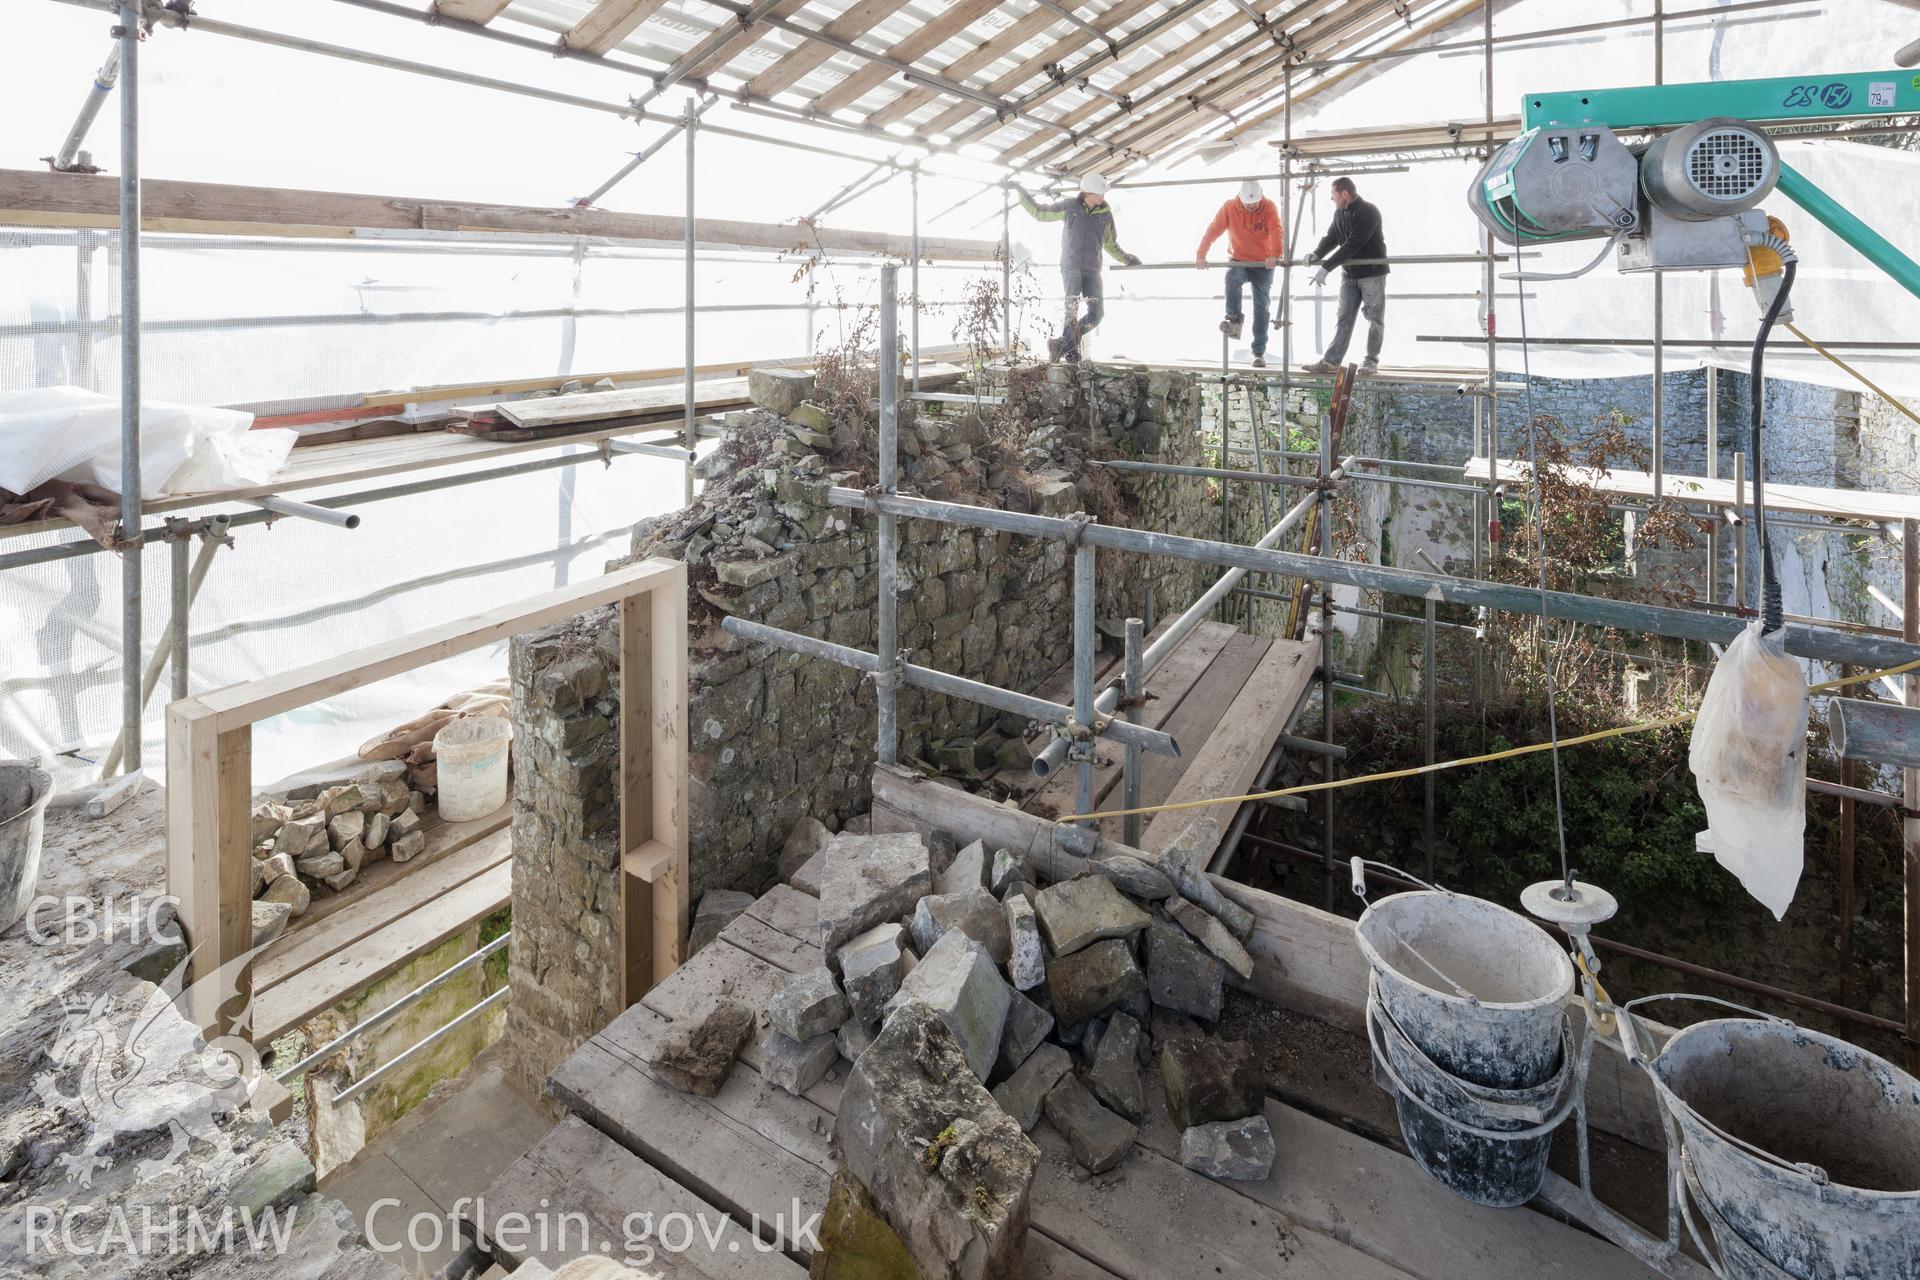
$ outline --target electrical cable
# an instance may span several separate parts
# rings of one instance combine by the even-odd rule
[[[1772,329],[1786,305],[1797,271],[1797,258],[1784,240],[1768,235],[1762,239],[1761,246],[1780,254],[1783,270],[1781,283],[1761,322],[1752,350],[1750,361],[1751,436],[1750,451],[1753,459],[1752,494],[1754,520],[1760,543],[1763,576],[1762,595],[1762,635],[1780,631],[1784,622],[1783,596],[1770,546],[1763,501],[1764,467],[1763,442],[1763,369],[1765,346]]]

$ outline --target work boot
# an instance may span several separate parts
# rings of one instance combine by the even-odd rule
[[[1337,366],[1321,358],[1304,366],[1304,372],[1318,374],[1331,374],[1339,372]]]
[[[1049,362],[1056,362],[1060,361],[1066,346],[1064,338],[1056,337],[1048,339]]]
[[[1219,327],[1220,331],[1236,341],[1241,337],[1244,321],[1243,317],[1237,316],[1228,316],[1220,322]]]
[[[1252,356],[1251,363],[1254,368],[1262,368],[1266,367],[1266,363],[1264,359],[1264,354],[1257,353]]]
[[[1377,375],[1379,371],[1379,365],[1377,360],[1373,359],[1367,359],[1362,364],[1359,370],[1360,376],[1370,376]]]

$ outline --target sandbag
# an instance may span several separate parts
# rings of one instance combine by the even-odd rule
[[[1709,681],[1693,730],[1688,758],[1708,817],[1708,829],[1697,834],[1696,845],[1737,877],[1748,892],[1781,919],[1792,902],[1804,863],[1805,793],[1809,691],[1799,663],[1785,654],[1785,630],[1762,634],[1762,623],[1756,619],[1729,645]]]

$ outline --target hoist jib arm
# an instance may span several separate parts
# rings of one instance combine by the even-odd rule
[[[1883,71],[1526,94],[1522,103],[1521,128],[1592,123],[1619,130],[1674,127],[1713,117],[1732,117],[1758,124],[1798,121],[1854,119],[1920,113],[1920,75],[1910,71]],[[1781,163],[1779,190],[1916,297],[1920,297],[1920,265],[1789,165]]]
[[[1815,120],[1833,120],[1920,113],[1920,73],[1891,70],[1870,72],[1565,91],[1529,94],[1522,100],[1521,127],[1599,123],[1619,131],[1677,126],[1716,116],[1728,116],[1758,124]]]

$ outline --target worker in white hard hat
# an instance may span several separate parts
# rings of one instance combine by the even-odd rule
[[[1104,314],[1104,292],[1102,276],[1102,253],[1128,266],[1139,266],[1140,258],[1119,248],[1112,209],[1106,200],[1107,182],[1101,174],[1091,173],[1081,178],[1077,195],[1051,204],[1039,204],[1023,189],[1018,189],[1022,208],[1040,221],[1062,221],[1061,266],[1065,296],[1065,319],[1061,333],[1048,343],[1053,360],[1079,361],[1082,338],[1099,324]],[[1079,313],[1082,298],[1086,305],[1084,317]]]
[[[1196,268],[1206,269],[1209,249],[1224,232],[1227,236],[1231,261],[1225,281],[1225,317],[1219,324],[1220,331],[1237,340],[1242,334],[1244,315],[1242,308],[1243,288],[1251,287],[1253,313],[1252,364],[1263,368],[1268,332],[1270,291],[1275,268],[1284,251],[1284,232],[1275,202],[1265,197],[1257,180],[1244,181],[1236,195],[1224,202],[1207,229],[1196,253]]]

